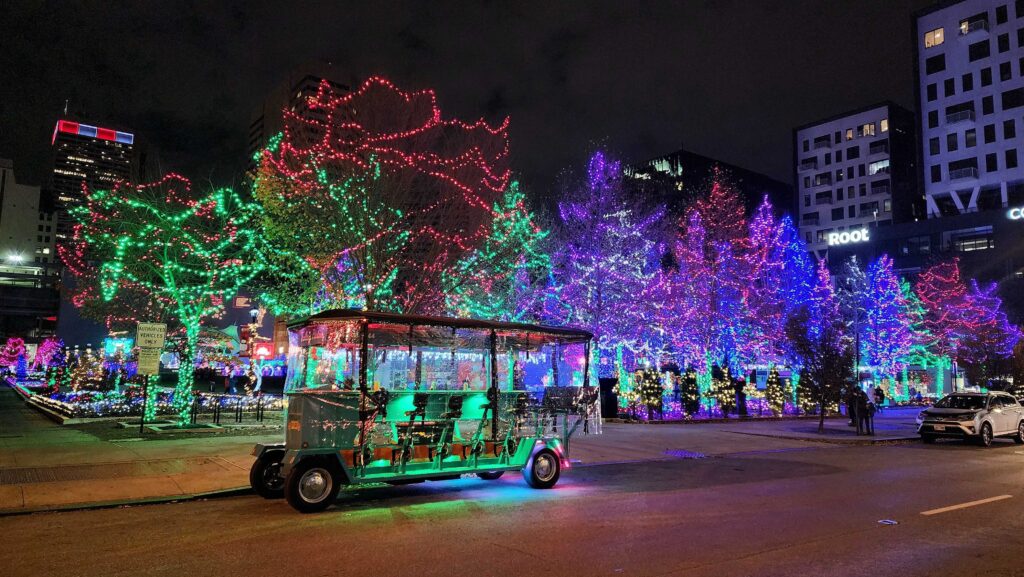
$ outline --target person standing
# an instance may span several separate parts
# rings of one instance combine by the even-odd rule
[[[852,384],[847,388],[845,401],[846,405],[847,415],[849,418],[849,426],[854,427],[857,425],[856,407],[857,405],[857,393],[859,389],[856,384]]]
[[[855,412],[857,419],[857,435],[867,434],[866,428],[868,423],[868,406],[869,400],[867,395],[862,389],[858,388],[857,390],[856,407]]]
[[[874,402],[877,411],[881,411],[881,409],[886,397],[885,392],[879,384],[874,390]]]

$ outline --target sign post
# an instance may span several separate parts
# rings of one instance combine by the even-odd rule
[[[159,374],[160,356],[165,343],[167,326],[165,323],[144,323],[140,322],[137,324],[136,341],[138,348],[137,373],[147,376],[143,386],[143,400],[142,413],[140,417],[140,435],[143,434],[149,393],[149,376]]]

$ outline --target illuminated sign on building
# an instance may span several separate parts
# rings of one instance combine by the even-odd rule
[[[829,246],[834,246],[855,243],[866,242],[870,240],[868,229],[864,229],[852,231],[834,232],[827,233],[827,241]]]
[[[55,141],[58,132],[73,134],[104,140],[113,141],[130,145],[134,143],[134,134],[93,126],[65,120],[59,120],[55,128],[53,139]]]
[[[1010,209],[1007,214],[1008,218],[1012,220],[1020,220],[1024,219],[1024,207],[1016,207]]]

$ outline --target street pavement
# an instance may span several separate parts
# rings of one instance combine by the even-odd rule
[[[806,575],[930,576],[935,575],[1024,576],[1024,449],[1005,440],[987,449],[955,442],[843,445],[720,433],[733,442],[707,443],[705,456],[574,466],[551,491],[528,489],[517,474],[492,482],[474,478],[344,492],[335,506],[315,516],[296,513],[286,503],[245,496],[171,504],[0,517],[5,542],[0,557],[4,575],[101,575],[105,576],[208,575],[384,575],[388,576],[659,575],[737,576]],[[706,426],[659,426],[664,439],[704,433]]]

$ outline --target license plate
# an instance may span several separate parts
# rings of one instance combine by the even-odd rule
[[[934,425],[933,428],[937,431],[944,431],[946,428],[946,426],[942,425]]]

